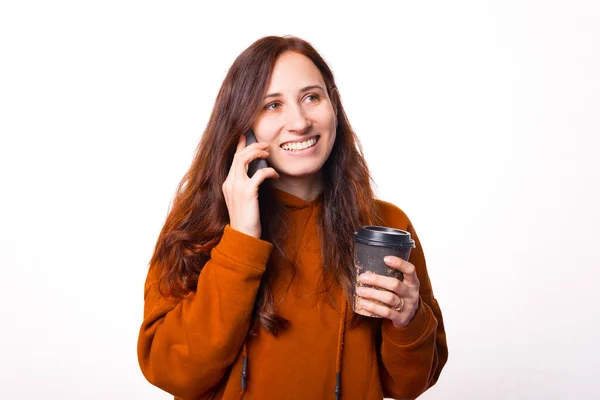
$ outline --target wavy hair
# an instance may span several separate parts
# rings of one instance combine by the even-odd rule
[[[378,226],[382,222],[371,185],[372,180],[358,139],[346,117],[332,71],[321,56],[308,42],[293,36],[267,36],[256,41],[238,56],[229,70],[218,93],[208,124],[197,147],[191,166],[179,184],[164,225],[159,235],[150,264],[150,268],[157,267],[158,285],[161,295],[178,298],[196,290],[199,274],[210,257],[210,252],[218,243],[230,219],[222,190],[222,186],[228,174],[240,135],[249,130],[260,112],[274,66],[279,56],[285,52],[292,51],[308,57],[321,72],[338,121],[335,141],[331,154],[323,166],[324,185],[319,200],[322,206],[319,218],[319,233],[322,251],[323,273],[342,287],[348,301],[352,298],[354,265],[351,243],[353,233],[359,226],[373,224]],[[261,213],[262,238],[272,243],[276,254],[294,262],[283,250],[283,239],[286,235],[285,206],[278,203],[272,191],[271,183],[267,180],[259,187],[259,205]],[[277,278],[272,256],[261,282],[255,305],[251,333],[256,333],[257,323],[273,334],[285,328],[287,321],[278,315],[272,291],[272,282]]]

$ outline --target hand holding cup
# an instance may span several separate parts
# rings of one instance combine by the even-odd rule
[[[411,250],[415,247],[415,241],[410,238],[410,233],[400,229],[378,226],[366,226],[361,228],[353,234],[354,250],[354,261],[356,270],[355,281],[355,300],[353,306],[356,313],[369,317],[390,319],[397,328],[405,327],[413,318],[419,305],[419,288],[420,284],[417,276],[415,266],[408,261]]]
[[[419,291],[420,283],[416,274],[415,266],[409,262],[394,256],[386,256],[383,261],[389,266],[403,273],[403,280],[393,277],[366,272],[358,276],[359,281],[377,288],[371,288],[363,286],[356,287],[356,293],[359,297],[360,307],[366,311],[391,320],[396,328],[402,328],[409,324],[414,316],[419,305]]]

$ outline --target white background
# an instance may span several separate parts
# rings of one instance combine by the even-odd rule
[[[596,1],[460,1],[367,3],[294,2],[226,3],[131,1],[56,1],[2,1],[0,8],[0,321],[0,399],[167,399],[171,397],[146,382],[137,365],[136,340],[142,317],[142,290],[148,262],[178,182],[187,169],[227,69],[241,51],[263,35],[297,35],[311,42],[331,65],[349,118],[361,139],[380,197],[402,207],[413,221],[422,240],[434,289],[444,314],[451,357],[438,382],[422,399],[600,399],[598,280],[599,168],[600,98],[600,7]]]

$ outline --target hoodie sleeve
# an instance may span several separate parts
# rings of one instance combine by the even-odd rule
[[[144,318],[138,337],[138,359],[142,372],[149,382],[179,398],[186,399],[208,397],[227,372],[228,367],[233,363],[243,344],[249,328],[253,309],[260,282],[272,249],[272,244],[237,231],[227,225],[219,244],[212,249],[210,259],[203,268],[198,279],[197,290],[178,300],[167,299],[158,292],[155,268],[150,267],[144,290]]]
[[[436,383],[448,357],[446,338],[441,311],[437,301],[434,297],[431,284],[426,267],[424,253],[413,225],[408,221],[408,231],[416,242],[416,246],[411,253],[409,260],[416,268],[417,276],[420,282],[420,297],[419,306],[415,315],[409,324],[402,328],[395,328],[390,320],[382,320],[381,332],[380,371],[384,396],[396,399],[414,399]]]

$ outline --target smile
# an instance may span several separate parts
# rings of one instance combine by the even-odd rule
[[[288,142],[280,145],[281,148],[287,151],[293,152],[297,152],[305,150],[314,147],[317,143],[319,139],[319,135],[301,142]]]

